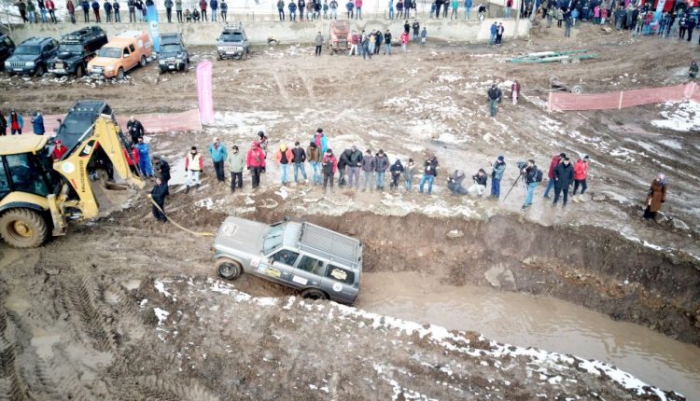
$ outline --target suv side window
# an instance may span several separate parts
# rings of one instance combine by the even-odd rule
[[[5,169],[4,164],[0,158],[0,199],[1,199],[7,194],[10,192],[10,188],[9,181],[7,177],[7,173]]]
[[[295,263],[299,256],[299,253],[291,251],[286,249],[282,249],[273,255],[272,256],[273,261],[281,263],[290,266],[294,266]]]
[[[326,277],[339,282],[349,285],[353,285],[355,280],[354,272],[337,266],[329,263],[325,276]]]
[[[129,48],[127,47],[126,46],[123,50],[123,56],[129,56],[130,54]]]
[[[299,269],[322,277],[324,270],[324,263],[321,261],[308,256],[303,256],[297,267]]]
[[[135,52],[135,48],[133,44],[129,45],[130,52],[133,52],[131,53]]]

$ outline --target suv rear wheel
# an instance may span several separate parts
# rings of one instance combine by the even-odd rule
[[[79,78],[83,76],[85,70],[83,65],[80,64],[76,66],[76,76]]]
[[[230,259],[224,258],[218,260],[216,264],[218,274],[223,278],[229,280],[234,280],[240,277],[243,272],[242,265],[238,262]]]
[[[144,56],[142,56],[140,60],[140,65],[141,67],[145,67],[147,63],[146,57]]]
[[[44,75],[45,71],[45,69],[43,65],[40,65],[36,67],[36,69],[35,73],[36,77],[41,77]]]
[[[328,295],[324,292],[318,289],[312,288],[311,288],[304,290],[301,294],[302,298],[306,299],[315,300],[327,300],[329,299]]]

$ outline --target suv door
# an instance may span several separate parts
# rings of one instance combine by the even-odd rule
[[[134,45],[135,44],[130,44],[128,47],[130,54],[130,56],[128,60],[129,64],[128,68],[130,69],[134,67],[138,64],[140,57],[140,52],[137,51]]]
[[[298,289],[313,288],[320,288],[325,269],[325,262],[319,259],[306,255],[302,255],[293,272],[290,285],[291,285]]]
[[[267,259],[260,261],[255,271],[256,274],[267,279],[289,285],[291,285],[293,276],[294,266],[299,259],[299,254],[300,253],[283,248],[269,255]]]
[[[347,268],[336,265],[332,263],[328,263],[324,275],[322,282],[322,287],[329,295],[331,299],[348,304],[352,303],[357,296],[358,290],[355,286],[357,278],[355,272]]]

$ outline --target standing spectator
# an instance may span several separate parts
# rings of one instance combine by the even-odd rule
[[[556,13],[555,9],[553,7],[549,7],[549,8],[547,11],[547,28],[551,28],[553,21],[554,17]]]
[[[660,172],[651,184],[645,202],[646,208],[644,212],[643,219],[656,221],[656,216],[665,201],[667,190],[666,176]]]
[[[13,109],[10,114],[10,121],[11,135],[15,135],[16,134],[20,135],[22,134],[23,124],[24,124],[24,120],[21,114],[19,114]]]
[[[384,42],[384,36],[380,30],[375,31],[375,46],[374,55],[378,55]]]
[[[145,4],[142,0],[138,0],[137,4],[141,7],[136,7],[140,10],[140,14],[141,22],[147,22],[147,4]],[[148,0],[146,1],[151,1],[152,3],[152,0]]]
[[[472,176],[473,184],[467,191],[469,194],[474,195],[482,196],[485,192],[487,185],[488,178],[484,169],[479,169],[477,173]]]
[[[304,10],[306,5],[305,0],[298,0],[298,3],[297,3],[300,15],[300,20],[303,21],[304,19]]]
[[[522,209],[526,209],[530,207],[533,201],[534,191],[539,184],[538,178],[541,177],[541,173],[538,173],[538,170],[534,160],[530,159],[525,167],[521,171],[521,175],[526,177],[525,178],[527,189],[525,202],[522,207]]]
[[[496,83],[493,83],[487,93],[489,102],[489,107],[490,115],[493,119],[496,117],[498,110],[498,105],[501,101],[502,95],[501,89],[497,87]]]
[[[120,5],[118,1],[119,0],[114,0],[112,5],[114,16],[114,22],[117,23],[121,23],[120,12]]]
[[[300,171],[306,184],[308,181],[304,163],[306,162],[307,158],[306,152],[304,150],[300,145],[299,141],[295,142],[295,146],[292,150],[292,162],[294,165],[294,181],[297,185],[299,183],[298,176]]]
[[[172,17],[172,12],[173,4],[174,6],[173,0],[166,0],[164,1],[164,5],[166,12],[166,16],[168,23],[172,23],[171,19]]]
[[[200,174],[203,169],[203,160],[197,150],[197,146],[193,146],[188,154],[185,159],[185,170],[187,174],[186,179],[186,189],[185,194],[189,193],[191,185],[195,185],[196,190],[200,185]]]
[[[353,187],[353,183],[356,190],[359,189],[360,182],[360,172],[362,165],[363,159],[363,155],[361,151],[357,149],[357,148],[354,144],[351,148],[351,152],[348,158],[347,167],[348,183],[348,187]]]
[[[1,110],[0,111],[0,136],[6,136],[7,130],[7,121]]]
[[[349,48],[348,56],[355,55],[359,55],[359,50],[358,48],[360,39],[358,34],[354,31],[352,31],[350,41],[350,50]]]
[[[292,162],[293,158],[292,152],[288,149],[286,144],[281,144],[278,151],[275,154],[275,159],[280,168],[280,175],[281,183],[284,187],[289,181],[289,167]]]
[[[689,79],[692,81],[694,81],[698,75],[699,69],[698,65],[696,61],[692,61],[689,70]]]
[[[223,22],[224,22],[225,25],[227,21],[227,19],[228,3],[226,3],[226,0],[222,0],[221,4],[220,5],[220,11]]]
[[[347,18],[349,19],[353,19],[354,15],[354,4],[353,0],[348,0],[347,4],[346,2]]]
[[[503,37],[504,30],[504,26],[499,21],[496,37],[496,43],[501,46]]]
[[[558,7],[556,9],[557,27],[561,28],[564,20],[564,13],[562,9]]]
[[[47,23],[47,13],[46,6],[44,2],[44,0],[37,0],[37,6],[39,10],[40,16],[42,23]]]
[[[398,0],[398,2],[396,4],[397,18],[403,18],[404,5],[403,0]]]
[[[395,163],[390,167],[391,178],[390,189],[393,191],[398,189],[398,181],[402,174],[404,173],[405,169],[400,160],[401,159],[396,159]]]
[[[328,0],[324,0],[323,7],[322,5],[323,11],[323,17],[324,19],[328,19],[328,11],[329,9]]]
[[[572,199],[574,202],[585,201],[584,194],[587,188],[587,184],[586,180],[588,171],[589,156],[585,155],[584,157],[579,159],[574,167],[574,186]],[[577,199],[577,192],[580,186],[581,190],[579,197]]]
[[[106,22],[111,24],[112,20],[112,5],[110,1],[111,0],[105,0],[103,4],[103,7],[105,12],[106,18]]]
[[[97,23],[101,23],[100,12],[100,5],[97,0],[93,0],[91,5],[95,18],[95,20]]]
[[[139,167],[143,175],[147,177],[153,177],[152,168],[150,156],[150,148],[149,144],[145,143],[143,137],[139,137],[136,147],[138,151],[139,159]]]
[[[83,0],[81,3],[81,7],[83,11],[84,15],[84,23],[89,23],[89,17],[90,3],[87,1],[89,0]]]
[[[430,194],[432,193],[432,188],[435,177],[437,177],[437,171],[438,163],[437,159],[435,155],[431,155],[431,157],[424,162],[424,171],[423,175],[419,184],[419,192],[422,194],[424,191],[424,186],[427,182],[428,186],[428,190],[427,193]]]
[[[410,18],[410,11],[412,7],[413,1],[411,0],[404,0],[404,17],[402,17],[406,19]]]
[[[225,171],[224,164],[227,157],[228,153],[224,145],[220,143],[219,138],[215,137],[212,144],[209,147],[208,152],[212,160],[215,170],[217,180],[222,183],[225,182]]]
[[[239,150],[238,146],[234,145],[232,148],[232,152],[228,154],[226,162],[227,162],[230,170],[231,180],[231,193],[234,193],[236,187],[240,189],[242,188],[243,184],[242,174],[245,167],[246,161],[244,156]]]
[[[376,168],[376,162],[374,157],[370,149],[367,149],[361,163],[361,169],[363,173],[364,177],[364,185],[363,192],[369,189],[371,192],[372,188],[372,184],[376,181],[374,179],[374,175]]]
[[[361,46],[362,51],[361,52],[364,60],[367,56],[371,61],[372,54],[369,43],[371,39],[370,39],[372,35],[364,35],[363,33],[363,40]]]
[[[33,2],[32,0],[28,0],[27,3],[27,11],[29,18],[29,22],[32,23],[36,23],[38,22],[36,14],[36,7]]]
[[[392,35],[389,30],[390,29],[387,29],[384,35],[384,39],[386,47],[385,54],[387,54],[391,56],[392,46],[391,39],[392,41]]]
[[[346,173],[346,169],[351,151],[350,149],[345,149],[341,154],[338,160],[339,181],[338,182],[339,187],[342,187],[346,185],[346,179],[345,177]]]
[[[513,5],[513,0],[506,0],[505,8],[504,13],[505,18],[508,19],[510,16],[510,12]]]
[[[307,148],[307,159],[312,169],[312,177],[314,185],[321,185],[322,183],[320,171],[320,164],[322,160],[322,153],[320,149],[313,140],[312,140]]]
[[[199,4],[201,16],[202,21],[208,21],[207,14],[207,1],[205,0],[200,0]]]
[[[66,5],[67,11],[70,17],[71,23],[75,24],[76,23],[75,14],[75,6],[72,0],[67,0]]]
[[[393,0],[389,0],[388,5],[388,16],[390,20],[393,20],[394,18],[394,2]]]
[[[473,5],[472,0],[465,0],[465,20],[469,20],[472,6]]]
[[[182,0],[175,0],[175,9],[178,22],[179,23],[183,23],[182,2]]]
[[[520,91],[520,85],[517,81],[513,81],[513,83],[511,87],[511,93],[512,103],[513,105],[517,105],[519,95]]]
[[[143,126],[139,120],[136,120],[134,116],[132,115],[127,123],[127,130],[131,137],[133,145],[139,143],[139,138],[142,138],[145,134],[145,130]]]
[[[567,37],[567,38],[571,36],[572,20],[571,14],[568,11],[565,18],[565,37]]]
[[[34,117],[32,119],[33,132],[37,135],[44,135],[45,133],[45,129],[43,117],[41,113],[40,112],[36,112]]]
[[[384,190],[384,180],[386,171],[389,169],[389,160],[386,154],[385,154],[381,148],[375,156],[375,164],[377,183],[376,188],[379,192]]]
[[[492,163],[492,178],[491,197],[498,200],[500,196],[500,183],[503,177],[506,168],[506,164],[504,160],[504,156],[500,155],[494,163]]]
[[[404,31],[401,35],[400,40],[401,38],[402,49],[403,53],[407,53],[407,46],[409,42],[409,35],[408,33]]]
[[[51,154],[52,160],[55,161],[61,160],[62,157],[67,153],[68,149],[64,146],[60,140],[56,140],[55,142],[55,146]]]
[[[253,141],[250,149],[247,154],[246,159],[246,163],[247,169],[251,172],[252,184],[252,189],[257,189],[260,184],[260,174],[265,172],[266,165],[265,164],[265,158],[266,156],[263,150],[261,149],[258,141]]]
[[[688,32],[687,38],[687,42],[691,42],[694,28],[696,27],[696,22],[695,17],[691,17],[687,23],[687,34]]]
[[[315,39],[315,55],[317,56],[321,56],[322,48],[324,40],[323,36],[320,31],[319,31]]]
[[[412,25],[413,33],[413,41],[417,43],[419,41],[420,31],[420,25],[416,18],[413,23]]]
[[[332,19],[337,20],[337,16],[338,4],[337,0],[331,0],[330,5],[329,5],[331,13],[330,16]]]
[[[421,37],[421,46],[424,46],[426,42],[427,36],[427,30],[425,26],[424,26],[422,30],[420,35]]]
[[[436,11],[437,6],[436,4],[436,0],[433,0],[429,13],[429,18],[432,19],[434,18]]]
[[[154,216],[157,220],[161,222],[166,223],[168,220],[164,212],[165,207],[164,202],[168,194],[168,188],[166,184],[160,178],[156,178],[156,182],[149,196],[153,201],[156,205],[152,205],[152,211]]]
[[[560,153],[559,155],[555,155],[552,159],[550,163],[548,175],[549,181],[544,193],[544,198],[549,200],[549,194],[550,190],[554,189],[555,185],[555,169],[567,155],[564,153]]]
[[[561,194],[563,193],[563,207],[567,206],[569,186],[573,185],[574,177],[574,170],[568,157],[565,157],[561,163],[555,168],[555,196],[552,204],[553,208],[557,204]]]
[[[334,184],[334,175],[337,170],[337,166],[338,162],[330,148],[325,153],[321,165],[322,167],[324,180],[323,181],[323,189],[327,194],[327,187],[330,183],[330,188],[331,192],[334,192],[333,186]]]
[[[29,21],[27,17],[27,5],[23,0],[19,0],[15,5],[17,7],[23,22],[24,23],[30,22]]]
[[[458,12],[459,4],[459,0],[451,0],[451,6],[452,10],[451,14],[450,19],[454,19],[457,20],[458,18]]]
[[[217,18],[218,6],[218,0],[210,0],[211,17],[211,21],[213,22],[217,22]]]
[[[405,186],[407,192],[410,192],[412,188],[412,183],[416,170],[416,165],[413,159],[409,158],[407,165],[406,165],[404,170]]]
[[[136,12],[135,14],[136,6],[136,0],[127,0],[127,5],[129,13],[129,17],[130,23],[135,23],[136,21]]]
[[[288,7],[290,17],[290,21],[296,22],[296,14],[297,6],[294,0],[290,0]]]
[[[323,129],[319,127],[318,129],[317,127],[316,133],[314,137],[314,141],[321,151],[323,155],[324,154],[328,148],[328,139],[323,132]]]
[[[495,43],[496,38],[498,30],[498,26],[497,22],[494,21],[492,25],[490,27],[490,31],[489,46],[493,46]]]
[[[355,0],[355,11],[356,9],[355,15],[355,19],[363,20],[362,19],[362,9],[363,1],[361,0]]]

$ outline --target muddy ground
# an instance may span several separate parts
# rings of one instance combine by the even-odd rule
[[[570,48],[557,29],[537,31],[532,39],[493,48],[440,43],[366,61],[344,57],[313,58],[310,46],[258,49],[247,62],[214,62],[214,94],[217,119],[200,133],[170,133],[150,137],[153,150],[172,161],[174,176],[167,210],[172,218],[198,231],[214,231],[227,214],[236,214],[270,223],[287,216],[306,219],[360,238],[366,245],[366,271],[417,271],[434,274],[450,285],[473,284],[557,297],[658,331],[679,340],[700,346],[698,214],[698,133],[657,128],[652,121],[697,118],[682,105],[647,106],[622,111],[550,114],[543,109],[550,75],[593,92],[682,83],[694,48],[671,40],[640,40],[586,26],[575,32],[573,48],[585,46],[601,55],[597,60],[577,64],[524,66],[505,63],[505,58],[523,52]],[[442,333],[419,333],[385,318],[376,324],[362,313],[332,305],[301,303],[291,292],[247,276],[234,283],[236,291],[214,278],[209,241],[154,222],[143,194],[135,194],[125,210],[87,226],[76,226],[69,235],[34,251],[13,251],[2,246],[0,337],[0,389],[12,399],[229,399],[406,399],[418,396],[443,399],[563,399],[571,395],[589,399],[640,399],[635,382],[567,358],[502,355],[499,347],[470,332],[447,340]],[[310,184],[280,189],[277,170],[269,167],[262,190],[229,195],[225,185],[215,183],[210,163],[203,187],[187,196],[182,191],[182,156],[193,143],[204,149],[214,135],[246,147],[257,130],[266,129],[273,144],[308,140],[317,126],[323,126],[337,152],[351,145],[384,149],[391,157],[422,159],[428,151],[437,153],[442,169],[433,195],[340,191],[325,196]],[[93,82],[6,78],[1,81],[0,107],[61,113],[80,98],[105,98],[118,113],[182,111],[196,107],[195,74],[159,75],[153,66],[133,72],[128,82],[99,84]],[[593,160],[587,202],[554,209],[541,202],[541,187],[533,210],[521,213],[524,188],[517,184],[506,201],[497,202],[448,196],[441,178],[456,167],[472,173],[503,153],[509,165],[504,182],[504,193],[517,176],[515,161],[534,157],[542,167],[561,150],[572,155],[589,154]],[[660,225],[639,223],[640,204],[656,171],[669,175],[669,195]],[[504,102],[496,121],[487,117],[485,90],[493,79],[521,81],[524,96],[517,107]],[[196,59],[213,58],[212,49],[195,49]],[[665,396],[649,387],[642,390],[651,400]],[[249,299],[244,293],[265,298]]]

